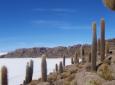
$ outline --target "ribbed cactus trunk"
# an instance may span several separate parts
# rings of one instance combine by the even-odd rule
[[[93,30],[92,35],[93,33],[92,42],[91,55],[91,69],[92,71],[96,71],[96,64],[97,50],[97,39],[96,28],[96,24],[95,21],[92,25]]]
[[[79,62],[78,55],[76,51],[75,53],[74,60],[74,64],[78,64]]]
[[[85,61],[84,56],[84,50],[82,45],[80,48],[80,54],[82,61],[82,65]]]
[[[63,65],[65,68],[65,56],[63,56]]]
[[[3,66],[1,70],[1,81],[2,85],[8,85],[8,74],[7,67]]]
[[[42,55],[42,56],[41,69],[42,81],[45,82],[47,81],[47,64],[46,59],[46,55]]]
[[[100,50],[101,60],[102,62],[105,58],[105,23],[104,19],[101,19],[101,41],[100,45],[101,43]]]
[[[62,62],[60,62],[59,67],[59,73],[63,73],[63,66]]]
[[[71,59],[71,64],[74,64],[74,60],[72,56]]]

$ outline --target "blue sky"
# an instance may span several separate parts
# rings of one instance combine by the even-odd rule
[[[115,12],[111,11],[104,7],[104,6],[101,0],[0,0],[0,51],[9,51],[13,50],[17,48],[21,48],[40,47],[44,46],[51,47],[63,45],[64,46],[72,45],[80,43],[91,43],[91,38],[92,40],[91,33],[91,25],[93,21],[97,21],[98,37],[99,35],[100,24],[100,20],[103,16],[104,17],[106,21],[106,38],[114,38],[115,36],[115,24],[114,26],[115,20]]]

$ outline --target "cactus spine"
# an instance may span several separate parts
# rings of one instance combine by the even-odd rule
[[[101,19],[101,41],[100,45],[101,43],[100,50],[101,60],[102,62],[105,58],[105,23],[104,19]]]
[[[7,67],[3,66],[1,72],[2,72],[1,75],[1,81],[2,85],[8,85],[8,74]]]
[[[45,82],[47,81],[47,64],[46,59],[46,55],[42,55],[42,56],[41,69],[42,81]]]
[[[63,66],[65,66],[65,56],[63,56]]]
[[[91,55],[91,69],[92,71],[96,71],[96,63],[97,51],[97,38],[96,29],[96,25],[95,21],[92,25],[93,31],[93,35],[92,40],[93,38],[92,42]]]
[[[63,73],[63,67],[62,62],[60,62],[59,67],[59,73]]]

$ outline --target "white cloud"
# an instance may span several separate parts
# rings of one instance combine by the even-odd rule
[[[60,12],[69,13],[73,13],[77,11],[75,9],[71,9],[61,8],[53,8],[49,9],[43,8],[37,8],[32,10],[34,10],[34,11],[47,12]]]
[[[48,28],[63,29],[64,30],[71,30],[84,29],[89,29],[92,27],[83,25],[78,25],[68,22],[64,21],[60,21],[46,20],[37,20],[32,22],[34,23],[32,24],[35,24],[40,27],[45,28],[47,27]]]

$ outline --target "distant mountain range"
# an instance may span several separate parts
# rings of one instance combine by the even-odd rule
[[[75,45],[66,47],[60,46],[52,48],[44,47],[40,47],[30,48],[26,48],[18,49],[12,52],[10,52],[6,54],[2,54],[0,57],[3,58],[25,58],[23,57],[32,58],[41,57],[42,54],[47,54],[49,58],[57,58],[65,56],[66,57],[71,57],[75,55],[75,52],[77,52],[79,56],[80,52],[80,49],[81,45],[79,44],[77,45]],[[83,45],[84,49],[84,53],[87,55],[88,55],[91,49],[91,45],[85,44]],[[111,50],[115,50],[115,39],[111,39],[107,40],[110,42],[110,48]]]

